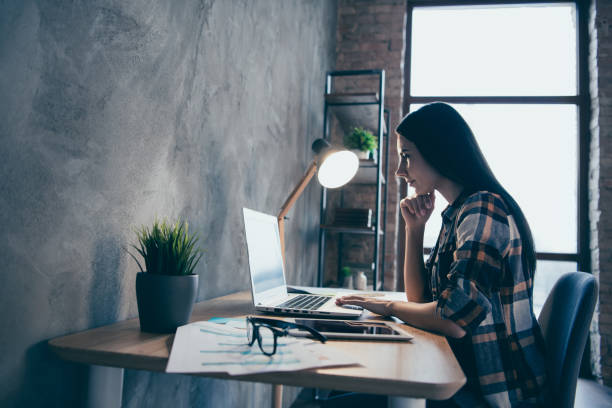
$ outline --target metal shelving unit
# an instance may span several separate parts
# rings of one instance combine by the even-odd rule
[[[345,132],[349,132],[354,126],[360,126],[374,132],[378,138],[377,157],[373,160],[361,160],[358,173],[348,186],[363,184],[376,186],[376,193],[373,224],[372,228],[357,228],[325,224],[327,217],[328,195],[327,189],[322,189],[320,212],[321,220],[319,235],[318,285],[323,286],[325,256],[326,234],[338,234],[338,273],[343,265],[354,267],[370,269],[372,273],[372,290],[382,290],[384,279],[384,260],[380,263],[380,254],[385,252],[385,235],[387,198],[387,185],[389,141],[388,132],[389,113],[384,107],[385,70],[355,70],[353,71],[331,71],[327,73],[325,85],[324,123],[323,138],[330,141],[330,114],[334,115]],[[374,238],[373,258],[371,264],[345,263],[342,258],[343,234],[351,234],[363,236],[370,236]],[[373,76],[378,78],[378,92],[360,93],[334,93],[334,79],[352,76]],[[344,202],[344,190],[345,186],[341,191],[341,202]]]

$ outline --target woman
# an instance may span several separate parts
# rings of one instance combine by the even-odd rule
[[[406,226],[404,277],[407,302],[387,301],[348,295],[336,300],[339,305],[348,304],[361,306],[375,313],[395,316],[409,324],[445,335],[467,378],[467,385],[451,399],[441,404],[430,402],[429,406],[532,406],[541,402],[545,375],[544,347],[539,327],[532,308],[532,289],[535,266],[535,253],[533,239],[527,222],[519,206],[494,177],[468,125],[451,106],[441,103],[432,103],[406,116],[397,128],[400,162],[396,174],[416,190],[416,196],[402,199],[400,207]],[[422,263],[424,227],[433,210],[436,190],[450,203],[442,214],[442,226],[437,243],[426,264]]]

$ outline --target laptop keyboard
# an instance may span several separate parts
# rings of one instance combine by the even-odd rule
[[[328,296],[306,295],[299,295],[288,301],[278,306],[278,307],[295,309],[310,310],[316,310],[318,309],[331,298]]]

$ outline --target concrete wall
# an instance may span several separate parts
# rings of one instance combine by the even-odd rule
[[[46,339],[137,316],[134,284],[137,267],[122,248],[134,241],[133,228],[158,217],[185,218],[201,236],[206,255],[197,269],[201,281],[199,301],[249,288],[246,252],[241,215],[244,206],[275,214],[311,160],[310,144],[322,131],[324,71],[333,68],[336,15],[336,1],[261,0],[255,1],[69,1],[58,2],[7,0],[0,2],[0,306],[0,406],[68,406],[81,404],[85,368],[58,360],[46,349]],[[271,398],[269,386],[127,371],[124,392],[124,406],[265,406]],[[313,285],[315,279],[319,188],[312,184],[291,213],[287,226],[288,282]],[[295,389],[286,392],[287,400],[295,395]]]

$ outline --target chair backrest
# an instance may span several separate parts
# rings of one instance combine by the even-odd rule
[[[564,275],[557,281],[547,299],[538,318],[547,348],[546,353],[547,366],[548,400],[550,406],[559,407],[573,407],[578,373],[598,293],[596,279],[590,274],[582,272],[572,272]]]

